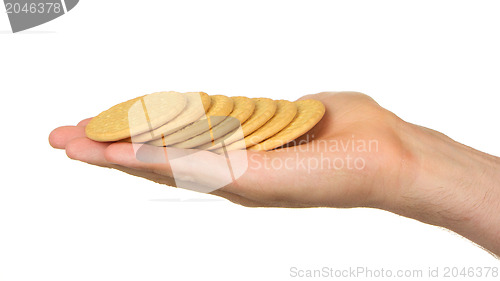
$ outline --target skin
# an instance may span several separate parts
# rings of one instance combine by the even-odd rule
[[[247,151],[249,166],[245,173],[230,184],[209,193],[248,207],[371,207],[389,211],[427,223],[447,228],[473,241],[494,255],[500,255],[500,159],[458,143],[438,132],[406,122],[380,106],[370,97],[360,93],[350,92],[327,92],[300,98],[321,100],[326,108],[325,116],[313,129],[290,145],[269,152]],[[69,158],[104,167],[112,168],[162,184],[175,186],[170,163],[146,163],[137,159],[131,143],[99,143],[85,137],[85,127],[90,119],[85,119],[76,126],[66,126],[55,129],[49,136],[50,143],[54,148],[65,149]],[[202,163],[209,161],[215,166],[225,157],[207,151],[199,152],[199,162],[186,164],[181,171],[182,179],[208,186],[218,177],[217,173],[204,172]],[[377,144],[366,149],[340,149],[333,144],[349,144],[349,142]],[[316,163],[329,160],[334,164],[336,160],[343,160],[344,165],[301,165],[299,158]],[[151,153],[164,153],[163,148],[149,147]],[[354,159],[358,159],[358,166],[354,166]],[[287,163],[286,167],[275,163]]]

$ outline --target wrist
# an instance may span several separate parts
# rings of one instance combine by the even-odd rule
[[[408,145],[408,158],[403,160],[401,181],[396,199],[387,210],[431,224],[440,226],[450,229],[491,250],[499,255],[500,251],[500,163],[499,158],[483,153],[456,142],[444,135],[435,131],[408,123],[404,123],[401,129],[402,142]]]

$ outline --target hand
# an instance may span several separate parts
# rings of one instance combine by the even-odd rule
[[[247,151],[249,165],[247,171],[233,182],[210,193],[245,206],[280,207],[373,207],[387,210],[433,224],[445,226],[499,253],[500,245],[495,234],[487,239],[474,233],[480,229],[491,232],[485,225],[492,222],[491,217],[493,211],[493,222],[500,222],[498,214],[500,206],[490,202],[498,202],[499,196],[498,185],[500,161],[495,157],[475,151],[453,141],[440,133],[405,122],[367,96],[359,93],[342,92],[338,93],[323,93],[302,97],[321,100],[326,108],[325,116],[313,129],[289,146],[267,152]],[[52,147],[64,149],[70,158],[96,165],[116,169],[160,183],[175,186],[170,163],[148,163],[137,160],[131,143],[98,143],[85,137],[84,129],[88,119],[75,126],[60,127],[54,130],[49,137]],[[196,167],[197,163],[191,163],[183,169],[184,177],[202,185],[209,185],[218,175],[203,172],[203,167]],[[200,160],[217,162],[225,157],[208,151],[203,151],[199,153]],[[472,191],[470,184],[475,182],[482,187]],[[152,152],[164,153],[161,148],[149,147]]]
[[[308,139],[314,141],[297,146],[284,148],[269,152],[258,152],[248,151],[249,166],[247,172],[234,182],[212,193],[216,194],[243,205],[252,206],[310,207],[317,206],[344,207],[371,206],[380,206],[390,193],[395,193],[393,189],[399,185],[398,180],[406,149],[400,141],[396,132],[403,122],[393,114],[382,108],[368,96],[357,93],[323,93],[302,98],[320,99],[326,105],[326,113],[322,120],[309,132],[294,143],[301,143]],[[84,128],[90,119],[85,119],[76,126],[67,126],[54,129],[49,138],[52,147],[64,149],[70,158],[95,165],[117,169],[158,182],[176,186],[172,176],[171,167],[167,164],[151,164],[137,160],[131,143],[99,143],[86,138]],[[372,146],[366,151],[357,151],[355,144],[363,142],[367,144],[371,141]],[[321,157],[331,160],[322,167],[313,167]],[[392,184],[381,187],[381,183],[388,181]],[[309,160],[300,164],[296,158]],[[210,180],[210,178],[199,178],[201,182]],[[221,157],[210,152],[206,155]],[[193,170],[193,177],[198,172]],[[285,164],[288,168],[282,169]]]

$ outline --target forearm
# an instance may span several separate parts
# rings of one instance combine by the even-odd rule
[[[409,143],[409,156],[405,165],[398,198],[393,206],[388,206],[390,210],[405,216],[411,217],[427,223],[447,228],[471,240],[497,255],[500,255],[500,159],[473,149],[456,142],[442,134],[425,128],[406,123],[401,130],[401,137],[405,143]]]

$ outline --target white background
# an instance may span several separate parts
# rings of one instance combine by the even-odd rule
[[[63,17],[25,32],[12,35],[6,14],[0,13],[0,69],[2,165],[0,196],[0,280],[250,280],[290,280],[290,268],[315,269],[323,267],[420,268],[454,266],[499,266],[498,261],[487,253],[454,233],[378,210],[362,209],[254,209],[242,207],[211,196],[163,186],[107,169],[103,169],[68,159],[65,154],[50,147],[47,138],[52,128],[76,123],[124,100],[160,90],[199,91],[216,94],[295,99],[303,95],[323,91],[353,90],[367,93],[405,120],[438,130],[461,142],[494,155],[500,155],[499,110],[500,78],[499,1],[311,1],[88,1],[83,1]]]

